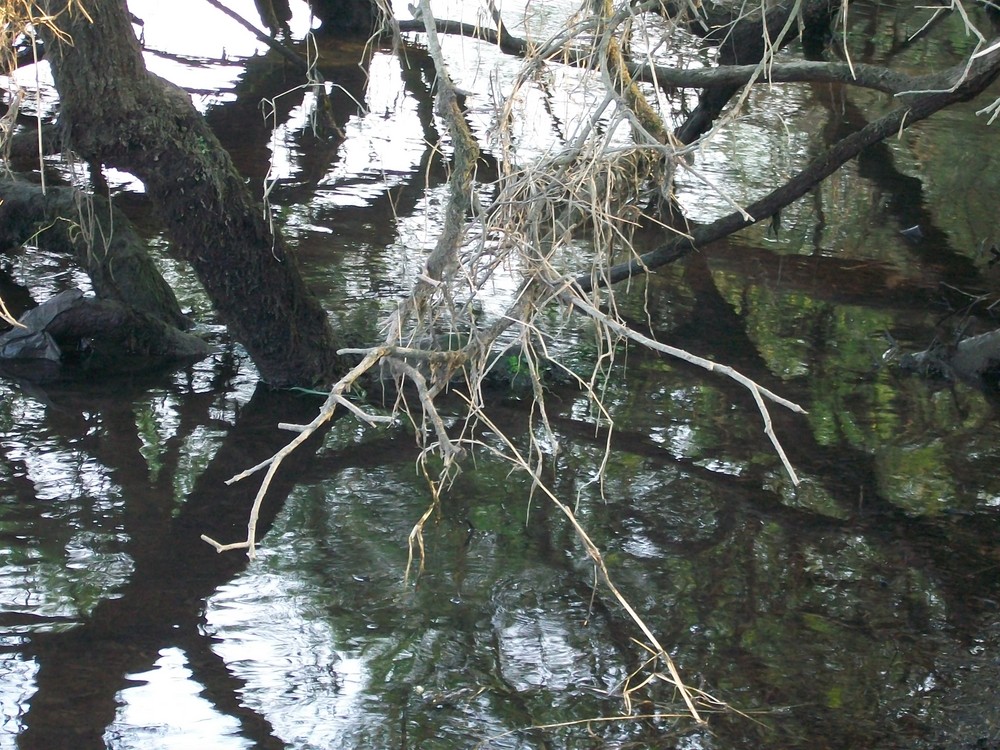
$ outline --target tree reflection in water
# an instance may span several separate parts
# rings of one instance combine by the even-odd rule
[[[223,482],[270,454],[288,438],[275,424],[310,420],[317,398],[253,388],[253,372],[239,355],[221,355],[178,374],[93,386],[2,386],[2,660],[3,746],[56,747],[466,747],[495,738],[492,747],[976,747],[999,741],[995,708],[1000,494],[995,403],[963,384],[938,388],[880,365],[886,329],[904,345],[926,345],[949,287],[982,280],[969,229],[993,222],[992,213],[942,206],[942,184],[968,192],[952,171],[984,179],[960,146],[968,143],[967,119],[921,130],[921,147],[954,155],[955,171],[888,147],[871,149],[843,177],[785,215],[778,238],[760,232],[664,271],[644,290],[618,301],[623,317],[658,338],[725,362],[810,409],[810,417],[773,415],[804,485],[793,490],[771,454],[742,389],[636,351],[608,383],[607,399],[618,415],[616,446],[602,487],[592,482],[606,439],[579,393],[553,381],[551,418],[564,450],[552,460],[552,480],[565,497],[579,498],[579,512],[627,595],[677,657],[686,677],[751,715],[711,716],[708,730],[662,718],[537,728],[617,714],[623,679],[644,659],[630,626],[602,595],[591,597],[592,572],[567,526],[542,502],[529,503],[529,484],[484,454],[470,461],[428,528],[426,573],[405,586],[406,535],[428,503],[410,436],[364,430],[344,420],[282,469],[265,506],[265,549],[251,566],[242,555],[218,555],[198,537],[240,538],[255,485]],[[364,155],[311,139],[298,98],[279,100],[287,140],[275,148],[265,127],[253,128],[258,100],[283,90],[281,70],[263,63],[238,83],[236,100],[212,107],[207,116],[255,182],[272,148],[285,151],[278,211],[340,324],[370,340],[377,320],[419,266],[412,256],[432,233],[444,170],[425,142],[438,141],[427,87],[429,61],[414,52],[406,68],[379,52],[364,114],[344,96],[341,121]],[[786,111],[836,129],[859,115],[821,91],[758,98],[723,165],[704,157],[709,175],[732,180],[741,160],[787,149],[785,141],[755,147],[753,118]],[[496,392],[498,427],[523,436],[527,409],[517,389]],[[653,683],[636,711],[675,708],[670,692]],[[563,333],[581,360],[592,356],[585,329]],[[910,246],[896,232],[918,221],[926,244]],[[363,77],[338,77],[358,100],[367,96]],[[394,144],[376,171],[369,156],[382,139]],[[203,304],[176,274],[186,305]]]

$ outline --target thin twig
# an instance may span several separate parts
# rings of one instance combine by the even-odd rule
[[[223,544],[206,535],[201,536],[202,540],[213,546],[219,552],[246,548],[248,556],[251,560],[255,559],[256,533],[260,510],[272,480],[284,459],[316,432],[316,430],[332,418],[338,405],[344,405],[343,393],[351,388],[358,378],[367,372],[386,356],[386,350],[377,347],[368,353],[363,360],[338,381],[331,389],[329,396],[317,415],[308,425],[304,425],[295,437],[281,449],[269,458],[227,480],[226,484],[233,484],[266,467],[267,471],[255,497],[249,516],[246,539],[240,542]],[[366,420],[380,421],[381,417],[368,415]]]
[[[667,668],[672,682],[680,694],[691,716],[700,723],[705,723],[694,704],[691,691],[683,681],[672,658],[660,643],[643,619],[622,594],[613,581],[600,551],[578,520],[573,510],[559,499],[546,483],[542,482],[518,449],[513,444],[507,436],[484,415],[482,418],[485,425],[497,435],[509,453],[509,459],[532,477],[536,487],[560,510],[570,523],[582,545],[594,564],[602,581],[631,619],[636,624]]]
[[[682,349],[659,342],[634,330],[603,313],[586,300],[581,294],[571,292],[570,281],[558,295],[565,304],[577,308],[592,319],[619,335],[634,341],[650,349],[660,352],[702,368],[708,371],[723,374],[748,389],[753,396],[764,422],[764,431],[770,440],[794,485],[799,485],[799,479],[773,429],[769,412],[762,399],[766,398],[797,413],[807,414],[805,409],[762,386],[732,368],[692,354]]]

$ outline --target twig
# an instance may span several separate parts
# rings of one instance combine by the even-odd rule
[[[272,480],[284,459],[310,437],[320,427],[332,418],[338,405],[354,410],[341,395],[354,384],[354,382],[387,355],[385,348],[374,348],[368,352],[364,359],[337,382],[332,388],[329,396],[317,415],[308,425],[299,426],[300,431],[290,442],[269,458],[227,480],[226,484],[233,484],[267,467],[267,471],[255,497],[250,513],[245,541],[227,544],[223,544],[206,535],[201,535],[201,539],[215,548],[219,552],[246,548],[248,556],[251,560],[255,559],[256,531],[261,507]],[[381,422],[385,417],[365,415],[365,421],[374,422]]]
[[[509,452],[509,460],[526,471],[533,478],[534,484],[567,518],[588,555],[594,563],[602,581],[631,619],[636,624],[667,668],[672,681],[685,703],[691,716],[699,723],[705,723],[694,704],[690,690],[682,680],[673,660],[641,617],[622,594],[612,580],[601,553],[579,521],[572,509],[561,501],[531,468],[520,452],[499,428],[483,414],[482,419],[487,428],[495,433]]]
[[[776,451],[794,485],[799,485],[799,479],[773,429],[769,412],[762,399],[766,398],[797,413],[807,414],[805,409],[762,386],[732,368],[692,354],[682,349],[661,343],[630,328],[597,309],[580,294],[571,292],[572,286],[568,285],[556,295],[564,304],[575,307],[594,320],[619,335],[637,342],[648,348],[687,362],[711,372],[718,372],[732,379],[749,390],[753,396],[764,422],[764,430]]]

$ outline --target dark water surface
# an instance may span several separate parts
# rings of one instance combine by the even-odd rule
[[[992,134],[971,107],[946,113],[852,163],[784,216],[777,238],[761,228],[663,271],[620,304],[624,317],[670,343],[726,363],[807,408],[807,417],[773,410],[774,426],[803,482],[793,487],[765,437],[753,400],[731,381],[634,349],[620,355],[604,394],[615,421],[616,446],[598,483],[607,427],[578,391],[553,382],[549,409],[561,446],[549,478],[602,549],[617,584],[676,658],[684,676],[737,710],[710,715],[707,727],[668,717],[680,708],[668,686],[656,680],[635,695],[634,718],[608,721],[623,711],[622,685],[644,659],[635,628],[602,589],[593,594],[593,571],[567,523],[517,473],[485,454],[470,461],[427,526],[425,573],[407,582],[407,535],[431,502],[412,436],[401,430],[370,430],[346,418],[292,457],[273,484],[262,522],[266,532],[257,561],[216,553],[198,537],[240,540],[257,483],[223,484],[285,443],[276,423],[309,421],[322,399],[258,387],[253,366],[212,327],[204,332],[219,344],[214,356],[182,371],[95,383],[0,381],[0,748],[707,748],[1000,748],[1000,430],[995,399],[964,383],[934,383],[900,372],[886,353],[892,340],[905,350],[989,327],[999,279],[984,248],[995,241],[996,174],[982,152]],[[286,91],[290,74],[271,59],[255,58],[245,75],[209,58],[170,62],[253,182],[274,179],[274,211],[339,325],[375,342],[379,317],[408,286],[435,237],[444,170],[425,142],[439,138],[426,91],[433,72],[416,51],[405,68],[387,52],[375,53],[368,80],[342,43],[322,52],[346,141],[329,144],[309,134],[310,99],[300,91],[276,99],[276,135],[259,117],[259,101]],[[863,117],[861,104],[825,87],[777,87],[754,94],[746,114],[697,164],[740,200],[770,184]],[[953,50],[927,41],[896,48],[877,37],[863,53],[918,68],[965,50],[956,32]],[[497,427],[523,437],[530,407],[516,389],[494,394]],[[187,307],[204,316],[208,307],[185,271],[165,254],[162,262]],[[725,210],[696,182],[681,185],[681,202],[700,220]],[[589,330],[570,327],[563,335],[582,362],[595,355]],[[148,208],[124,181],[120,201],[155,235]],[[40,262],[25,256],[3,262],[16,280],[42,275]],[[860,26],[891,8],[859,6]],[[910,243],[898,231],[918,223],[922,242]],[[488,103],[469,97],[472,110],[486,118]]]

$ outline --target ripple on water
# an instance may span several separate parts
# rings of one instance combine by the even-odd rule
[[[30,698],[35,692],[34,678],[37,672],[37,666],[33,660],[27,660],[17,654],[5,654],[0,659],[0,673],[2,677],[3,689],[0,693],[0,720],[3,724],[0,728],[0,748],[16,748],[14,738],[23,727],[21,718],[28,709]],[[22,639],[5,635],[0,641],[0,647],[5,648]]]
[[[336,648],[337,637],[328,622],[312,616],[299,588],[302,584],[285,574],[271,573],[255,565],[243,575],[218,591],[209,602],[206,618],[216,641],[214,649],[237,678],[245,682],[242,701],[270,721],[276,735],[288,742],[305,747],[336,747],[362,709],[359,695],[368,677],[361,660]]]

